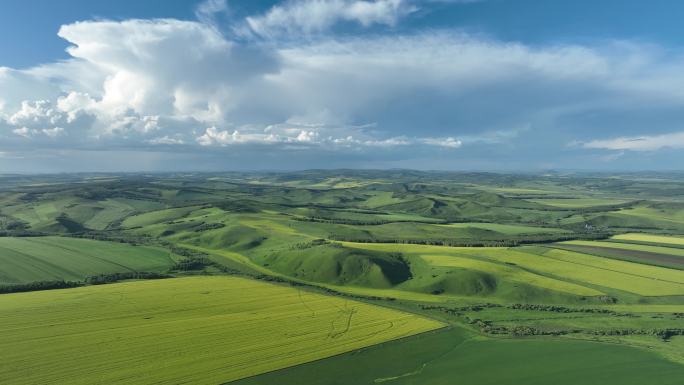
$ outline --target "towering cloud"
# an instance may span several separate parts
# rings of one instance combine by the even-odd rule
[[[417,157],[458,160],[460,156],[506,159],[514,154],[523,160],[543,140],[541,153],[616,150],[655,150],[666,147],[665,142],[679,139],[677,114],[684,104],[684,71],[681,58],[655,46],[625,42],[605,42],[599,45],[558,45],[534,47],[446,30],[403,33],[362,32],[369,26],[392,26],[416,9],[402,0],[334,1],[290,1],[219,29],[211,15],[227,10],[225,3],[214,1],[197,11],[203,21],[185,21],[169,19],[80,22],[62,26],[58,35],[70,43],[70,59],[21,70],[0,67],[0,152],[33,149],[83,149],[100,148],[139,151],[204,153],[210,148],[233,154],[252,153],[255,146],[268,146],[270,153],[324,153],[337,160],[367,158],[391,163]],[[340,36],[326,31],[338,23],[351,23],[360,29],[357,34]],[[672,116],[659,122],[657,130],[641,123],[654,116]],[[566,146],[570,141],[581,141],[582,146]],[[619,138],[612,140],[595,140],[598,136]],[[232,32],[249,30],[249,36]],[[289,160],[300,155],[282,155]]]

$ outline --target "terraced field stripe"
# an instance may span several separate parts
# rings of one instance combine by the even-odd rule
[[[679,269],[684,269],[684,257],[668,254],[662,254],[639,250],[621,248],[618,242],[615,247],[569,244],[558,244],[551,247],[592,255],[600,257],[610,258],[632,262]]]
[[[668,236],[652,234],[632,233],[625,234],[614,235],[611,239],[621,241],[636,241],[652,243],[652,244],[671,245],[684,246],[684,237],[680,236]]]
[[[676,270],[599,257],[560,249],[550,248],[540,255],[561,264],[568,265],[558,271],[568,277],[593,284],[609,287],[646,296],[675,296],[684,295],[684,272]]]

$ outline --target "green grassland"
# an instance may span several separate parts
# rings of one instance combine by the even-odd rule
[[[371,345],[443,327],[440,322],[410,314],[349,300],[301,291],[297,289],[240,278],[222,277],[189,278],[125,283],[55,291],[0,295],[0,360],[0,377],[3,384],[39,384],[58,383],[81,384],[176,383],[217,384],[338,354]]]
[[[587,223],[594,226],[605,227],[627,232],[632,231],[664,232],[681,234],[684,233],[684,209],[681,202],[643,202],[631,207],[610,211],[585,213],[571,216],[562,219],[560,223],[564,225],[569,225],[581,223]]]
[[[310,383],[333,384],[336,377],[316,376],[319,372],[338,373],[341,383],[435,384],[459,380],[465,383],[641,383],[658,371],[661,383],[675,383],[684,364],[684,268],[684,175],[649,175],[505,175],[480,173],[353,170],[314,170],[294,173],[232,173],[165,175],[102,175],[6,177],[0,188],[0,285],[50,280],[80,280],[89,275],[146,271],[199,278],[130,283],[17,295],[0,294],[0,321],[28,318],[18,304],[3,305],[3,298],[56,298],[77,316],[58,312],[63,322],[50,322],[52,310],[35,310],[47,319],[26,329],[39,337],[54,328],[91,336],[120,355],[110,362],[95,349],[89,362],[82,363],[57,356],[45,362],[56,373],[20,369],[34,376],[59,376],[70,379],[83,368],[104,367],[101,382],[172,383],[219,383],[279,368],[290,368],[247,379],[243,383],[290,383],[301,377]],[[305,345],[293,355],[279,353],[321,332],[311,310],[327,321],[327,333],[338,329],[337,314],[353,314],[344,304],[355,299],[386,306],[378,309],[422,321],[421,315],[441,320],[451,328],[359,350],[355,349],[429,329],[399,330],[392,337],[373,327],[341,345]],[[260,280],[280,281],[296,288],[268,285],[295,295],[256,298],[220,276],[240,274],[245,285],[264,285]],[[42,347],[26,342],[21,360],[35,353],[65,352],[76,347],[66,334],[56,334],[56,346]],[[233,311],[245,316],[254,327],[246,331],[225,319]],[[139,342],[114,330],[104,331],[115,319],[122,324],[121,332],[134,330]],[[249,360],[231,367],[225,364],[229,353]],[[196,353],[183,355],[175,344],[190,344]],[[243,348],[233,347],[216,336],[241,341]],[[83,313],[70,293],[82,293]],[[142,354],[125,357],[126,343]],[[281,327],[300,322],[301,329],[283,332]],[[302,363],[344,352],[350,353],[307,364]],[[170,298],[187,284],[188,294]],[[242,374],[222,378],[226,368]],[[503,374],[490,370],[493,358]],[[21,384],[16,370],[9,377]],[[135,366],[138,361],[158,366]],[[94,329],[75,329],[81,323]]]
[[[684,222],[684,208],[682,205],[662,204],[649,204],[622,210],[619,213],[625,216],[631,216],[649,219],[660,222],[670,222],[674,224],[680,224]]]
[[[38,281],[65,280],[81,281],[87,276],[112,273],[133,272],[162,272],[167,270],[175,263],[169,251],[156,247],[134,246],[128,244],[82,239],[59,237],[30,237],[22,238],[0,237],[0,284],[17,284]]]

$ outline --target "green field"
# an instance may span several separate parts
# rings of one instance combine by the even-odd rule
[[[684,246],[684,237],[668,236],[656,235],[652,234],[632,233],[622,234],[616,235],[611,238],[612,239],[620,241],[630,241],[652,243],[665,245]]]
[[[679,269],[684,269],[684,249],[670,247],[666,244],[651,243],[645,244],[641,242],[637,243],[618,242],[613,239],[606,241],[569,241],[558,243],[555,247],[597,256],[601,257],[617,259],[640,263]]]
[[[43,292],[0,295],[0,375],[3,384],[43,384],[56,383],[83,384],[174,383],[217,384],[338,354],[371,345],[443,327],[442,323],[411,314],[339,298],[310,293],[287,287],[238,278],[220,277],[200,277],[127,283]]]
[[[515,267],[471,258],[448,255],[426,255],[422,258],[431,265],[436,266],[461,268],[481,272],[492,274],[502,280],[508,280],[520,284],[527,284],[535,286],[539,288],[564,292],[581,296],[595,296],[604,294],[597,290],[535,274]]]
[[[652,266],[648,266],[635,263],[607,259],[579,253],[562,250],[548,250],[543,255],[554,262],[554,267],[547,269],[556,274],[562,274],[569,278],[583,281],[592,284],[604,286],[645,296],[655,296],[684,295],[684,272]]]
[[[492,384],[510,385],[527,384],[546,385],[550,383],[562,385],[603,385],[608,383],[641,385],[646,384],[652,385],[679,384],[684,373],[684,366],[662,360],[654,353],[618,345],[581,341],[493,339],[474,338],[460,329],[445,332],[428,334],[371,348],[357,354],[341,356],[286,369],[235,382],[235,385],[305,384],[310,385],[356,384],[361,385],[384,384],[413,385],[468,384]]]
[[[91,275],[126,272],[160,272],[168,270],[175,262],[168,251],[157,247],[134,246],[122,243],[60,237],[34,237],[18,238],[0,237],[0,284],[10,284],[27,283],[36,281],[69,280],[79,281]]]
[[[581,241],[577,240],[575,241],[567,241],[559,243],[561,244],[590,246],[610,248],[614,248],[660,254],[670,255],[684,257],[684,249],[673,248],[665,246],[657,246],[626,243],[602,241]]]

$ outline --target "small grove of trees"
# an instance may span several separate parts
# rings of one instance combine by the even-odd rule
[[[211,267],[221,272],[228,274],[238,275],[242,274],[240,271],[227,267],[210,259],[208,254],[203,252],[181,247],[168,243],[167,245],[173,253],[184,257],[183,259],[175,263],[171,268],[172,271],[181,271],[185,272],[194,271],[202,271],[209,267]]]
[[[29,230],[28,223],[9,217],[0,214],[0,237],[26,237],[30,236],[43,235],[43,234],[35,232]]]
[[[171,245],[170,251],[185,258],[175,263],[170,269],[174,271],[185,271],[204,270],[206,267],[218,265],[209,259],[209,255],[206,253],[186,248]]]
[[[289,250],[303,250],[311,248],[318,246],[330,244],[330,242],[324,239],[315,239],[315,240],[308,242],[304,242],[293,244],[289,246]]]
[[[196,232],[201,232],[209,230],[221,228],[225,227],[225,224],[217,222],[215,223],[203,223],[196,227],[193,231]]]
[[[172,266],[171,270],[178,271],[188,271],[203,270],[210,266],[215,265],[215,263],[206,257],[194,256],[192,257],[187,257],[177,262]]]

